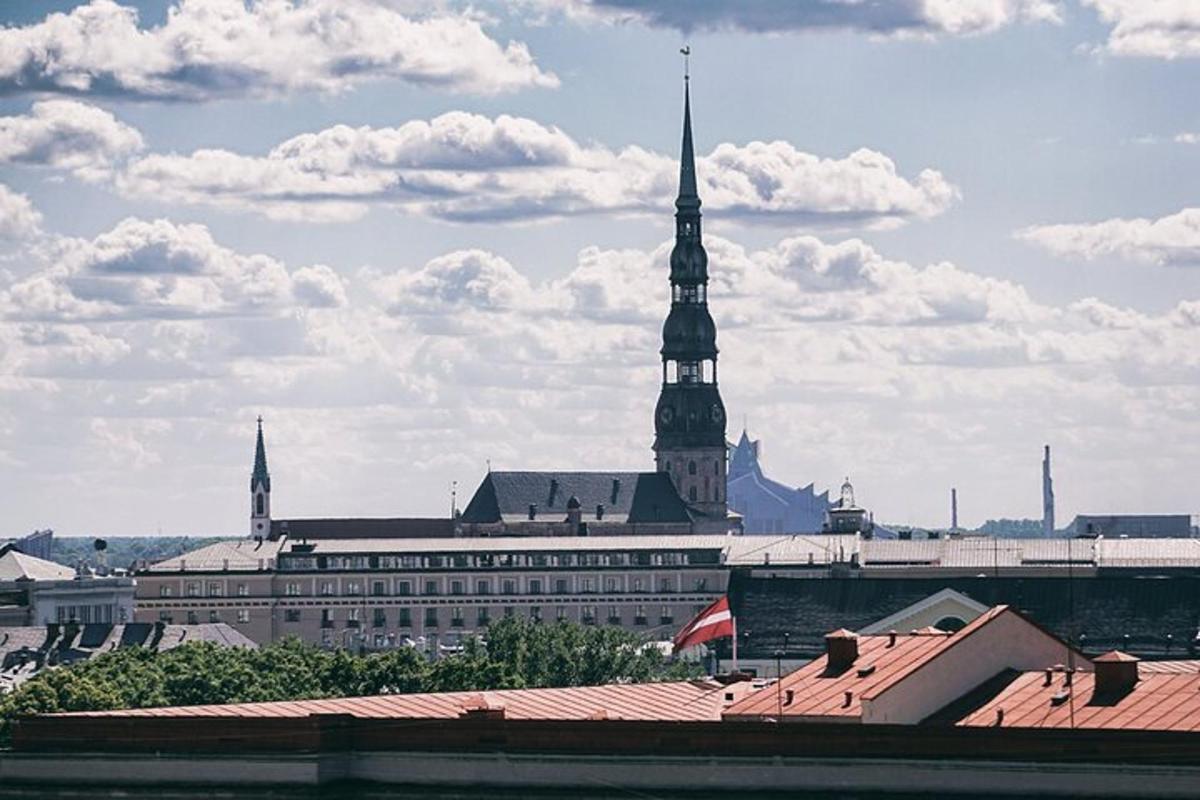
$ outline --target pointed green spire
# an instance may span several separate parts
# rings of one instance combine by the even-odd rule
[[[677,209],[690,208],[699,209],[700,201],[697,188],[693,141],[690,112],[690,79],[685,75],[685,96],[684,123],[681,152],[679,193],[676,203]]]
[[[260,483],[266,491],[270,493],[270,477],[267,465],[262,427],[263,420],[260,415],[257,419],[258,425],[254,466],[251,479],[251,491],[253,492]]]

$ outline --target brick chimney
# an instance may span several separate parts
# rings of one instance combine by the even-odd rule
[[[853,665],[858,655],[858,638],[857,634],[846,629],[840,629],[825,635],[827,654],[827,669],[831,672],[841,672]]]
[[[1093,659],[1095,682],[1095,695],[1117,695],[1130,691],[1139,680],[1138,664],[1140,660],[1135,656],[1114,650]]]

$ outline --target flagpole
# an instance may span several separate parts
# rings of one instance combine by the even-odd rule
[[[738,637],[736,617],[731,614],[732,630],[733,634],[732,651],[732,673],[739,673],[738,650]]]

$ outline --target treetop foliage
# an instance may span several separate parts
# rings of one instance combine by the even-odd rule
[[[291,638],[256,649],[221,647],[211,642],[189,642],[163,653],[137,647],[106,653],[76,664],[44,670],[7,695],[0,696],[0,740],[5,739],[14,717],[41,713],[312,699],[425,692],[573,686],[683,679],[696,675],[695,666],[670,661],[636,634],[612,627],[584,626],[572,623],[542,624],[511,616],[491,624],[486,639],[467,638],[461,651],[433,662],[411,647],[361,655],[345,650],[324,650]]]

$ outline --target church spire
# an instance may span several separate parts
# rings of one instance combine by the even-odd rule
[[[685,93],[684,122],[681,151],[679,193],[676,202],[676,208],[682,210],[686,208],[698,210],[701,204],[697,188],[692,130],[690,110],[690,79],[685,74]]]
[[[669,473],[678,492],[695,514],[697,532],[728,532],[726,497],[727,451],[725,410],[717,387],[717,360],[716,327],[707,305],[708,263],[702,240],[700,202],[697,187],[690,107],[690,78],[685,72],[685,96],[679,192],[676,202],[675,243],[670,255],[671,306],[662,330],[662,385],[655,413],[655,450],[657,471]],[[686,47],[681,52],[686,58],[691,52]]]
[[[252,537],[260,540],[271,536],[270,485],[270,477],[267,464],[262,426],[263,419],[260,415],[257,419],[257,433],[254,465],[250,482],[251,502],[250,528]]]
[[[257,434],[255,458],[251,481],[251,491],[255,490],[256,486],[261,483],[266,492],[270,492],[270,477],[267,465],[262,425],[263,419],[260,415],[257,419]]]

